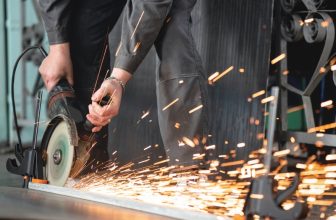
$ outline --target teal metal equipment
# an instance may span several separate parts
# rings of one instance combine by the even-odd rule
[[[24,0],[0,0],[0,1],[5,2],[7,18],[6,19],[7,41],[5,44],[7,47],[7,71],[6,76],[8,88],[7,95],[7,101],[10,100],[9,95],[13,66],[18,56],[22,53],[24,40],[23,33],[24,35],[24,27],[29,27],[39,22],[33,4],[35,0],[26,1]],[[26,61],[20,63],[17,70],[15,82],[15,102],[18,118],[18,122],[21,132],[22,143],[31,144],[34,124],[34,108],[35,110],[34,102],[33,89],[38,73],[37,66],[32,62]],[[7,104],[9,111],[7,118],[9,118],[8,123],[8,141],[12,147],[17,142],[17,138],[13,122],[12,103],[8,101]],[[45,111],[41,111],[41,121],[45,122],[47,121]],[[46,123],[40,123],[40,127],[44,130]],[[40,136],[44,133],[43,132],[39,132]]]
[[[6,46],[5,37],[5,0],[0,0],[0,123],[0,144],[3,145],[7,145],[9,140],[8,131],[9,126],[8,125],[8,107],[6,99],[7,95],[7,86],[6,81],[7,83],[6,74],[6,49],[5,51]]]

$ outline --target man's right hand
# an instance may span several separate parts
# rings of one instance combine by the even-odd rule
[[[69,43],[63,43],[59,44],[51,45],[49,54],[43,61],[39,68],[40,73],[44,82],[46,88],[49,91],[56,85],[61,78],[65,78],[73,86],[73,70],[71,58],[70,53],[70,48]]]

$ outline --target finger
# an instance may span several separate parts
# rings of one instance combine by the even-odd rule
[[[96,113],[96,111],[94,111],[92,106],[90,104],[89,106],[89,114],[96,122],[101,123],[108,123],[110,121],[111,117],[109,116],[102,116]]]
[[[89,114],[87,115],[86,116],[86,117],[91,123],[97,127],[100,126],[106,126],[104,125],[108,124],[109,121],[108,120],[106,121],[101,121],[96,118],[93,116]]]
[[[95,108],[91,105],[89,105],[89,111],[90,115],[94,117],[97,120],[103,122],[110,120],[111,116],[108,115],[108,116],[101,115],[100,112],[104,111],[100,109],[102,109],[103,108],[98,105],[95,106]],[[98,112],[97,110],[98,107]]]
[[[102,129],[102,126],[97,126],[99,127],[94,127],[92,130],[92,132],[95,132],[93,133],[98,132]]]
[[[98,115],[102,117],[111,118],[117,115],[118,114],[118,110],[116,105],[113,105],[113,103],[103,106],[101,106],[97,103],[93,102],[92,105],[93,111]]]
[[[106,88],[104,87],[100,87],[93,95],[91,99],[91,100],[95,102],[99,102],[107,93]]]

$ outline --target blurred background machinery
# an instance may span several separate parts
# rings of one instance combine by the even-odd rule
[[[0,0],[0,67],[1,71],[0,78],[1,84],[0,89],[1,93],[0,100],[0,122],[0,127],[1,131],[0,138],[0,145],[3,151],[17,141],[15,131],[13,123],[12,106],[9,97],[11,74],[14,63],[19,54],[26,48],[32,45],[42,45],[44,42],[44,33],[43,26],[36,10],[37,5],[37,1],[33,0],[17,0],[13,1],[5,0]],[[34,120],[34,100],[37,90],[43,86],[39,76],[37,68],[41,62],[42,58],[39,53],[31,52],[23,60],[18,69],[18,74],[16,75],[15,90],[16,106],[18,114],[18,122],[24,143],[31,143]],[[43,120],[47,119],[44,113],[42,113]],[[44,123],[41,123],[43,128]]]

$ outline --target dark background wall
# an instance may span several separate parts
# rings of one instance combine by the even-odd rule
[[[263,107],[260,103],[261,98],[253,99],[250,103],[248,99],[254,93],[266,88],[266,83],[269,70],[273,8],[273,0],[199,0],[193,12],[193,32],[197,46],[202,58],[203,64],[209,76],[215,72],[222,72],[231,66],[235,67],[232,71],[219,80],[213,85],[209,85],[211,100],[211,111],[212,123],[211,130],[218,154],[227,154],[233,149],[237,149],[237,144],[244,142],[246,147],[238,149],[237,154],[239,158],[246,158],[249,151],[260,147],[261,142],[257,138],[257,134],[263,132]],[[109,146],[111,155],[116,149],[119,161],[126,162],[145,159],[149,157],[153,160],[165,156],[158,127],[155,91],[155,51],[152,50],[134,77],[129,83],[123,101],[119,116],[114,119],[110,127],[110,141]],[[120,25],[111,36],[111,42],[119,43],[117,32]],[[147,111],[151,113],[143,119],[140,117]],[[260,124],[256,126],[252,119],[260,120]],[[115,45],[111,45],[112,55],[115,50]],[[153,146],[146,151],[142,150],[149,145]],[[243,69],[242,74],[238,69]]]

